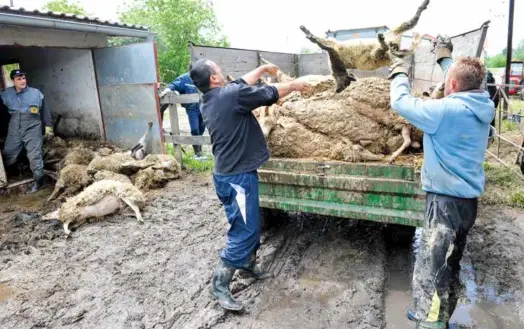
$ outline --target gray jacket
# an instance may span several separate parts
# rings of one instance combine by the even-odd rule
[[[46,127],[53,127],[53,121],[49,110],[44,100],[44,96],[37,88],[27,87],[18,94],[14,86],[5,89],[1,94],[1,98],[3,102],[8,108],[10,114],[19,113],[17,112],[39,114],[43,120]]]

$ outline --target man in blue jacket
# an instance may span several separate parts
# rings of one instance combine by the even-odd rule
[[[488,92],[481,88],[486,72],[479,59],[471,57],[462,58],[454,63],[451,57],[453,47],[449,38],[439,37],[435,43],[437,62],[445,73],[445,98],[436,100],[425,100],[412,96],[406,67],[401,59],[396,59],[390,75],[391,83],[391,105],[394,110],[416,127],[424,132],[424,162],[422,170],[422,186],[426,194],[425,221],[412,279],[414,302],[414,309],[409,311],[407,315],[410,320],[417,323],[417,328],[446,328],[457,302],[457,293],[460,264],[468,233],[475,221],[477,213],[477,198],[483,194],[485,182],[483,164],[491,122],[494,117],[494,104]]]
[[[191,131],[191,135],[196,136],[200,136],[204,134],[206,128],[202,116],[200,112],[199,103],[190,103],[180,104],[186,109]],[[166,89],[173,91],[175,91],[180,94],[194,94],[199,92],[193,83],[189,73],[192,67],[190,63],[189,67],[189,71],[181,75],[169,84]],[[196,159],[200,160],[204,160],[207,158],[202,155],[202,145],[193,145]]]
[[[203,94],[201,98],[202,115],[209,130],[215,162],[213,175],[216,192],[224,207],[230,227],[227,236],[227,244],[221,252],[213,275],[211,293],[223,308],[237,311],[242,309],[243,305],[234,299],[229,289],[229,285],[236,270],[241,270],[259,280],[271,278],[272,274],[261,270],[256,264],[256,253],[260,246],[260,223],[257,169],[269,159],[270,154],[260,126],[252,111],[262,106],[270,106],[293,91],[303,91],[311,88],[307,83],[295,80],[290,82],[273,85],[254,86],[263,74],[276,75],[278,67],[271,65],[263,65],[227,85],[219,66],[210,60],[202,59],[194,64],[190,74],[196,86]]]

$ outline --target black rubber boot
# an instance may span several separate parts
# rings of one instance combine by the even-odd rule
[[[200,157],[202,154],[202,146],[200,145],[193,145],[194,152],[196,157]]]
[[[235,311],[239,311],[243,309],[243,305],[237,302],[233,297],[229,289],[229,285],[232,279],[236,269],[230,267],[225,264],[221,258],[218,262],[212,280],[212,288],[211,293],[212,295],[224,309]]]
[[[243,276],[248,275],[257,279],[258,280],[263,280],[271,278],[275,277],[273,276],[275,275],[271,272],[263,271],[256,263],[256,252],[251,255],[251,256],[248,262],[245,266],[242,267],[241,274]]]
[[[39,191],[43,185],[43,177],[42,177],[34,180],[29,191],[27,192],[30,194],[35,193]]]

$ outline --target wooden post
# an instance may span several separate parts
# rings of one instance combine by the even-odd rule
[[[171,127],[171,135],[177,136],[180,135],[180,130],[179,126],[178,113],[177,106],[175,103],[171,103],[173,104],[170,104],[168,110],[169,110]],[[174,144],[173,142],[175,160],[176,159],[179,163],[181,166],[182,164],[182,152],[181,145],[179,144]]]
[[[3,162],[1,153],[0,156],[0,187],[2,187],[6,185],[7,183],[7,178]]]

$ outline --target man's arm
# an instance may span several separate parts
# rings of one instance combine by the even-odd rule
[[[177,79],[168,84],[167,88],[168,88],[172,91],[176,91],[180,93],[181,93],[184,87],[183,80],[182,82],[179,76]]]
[[[276,75],[278,69],[279,68],[274,65],[268,64],[267,65],[263,65],[242,76],[242,80],[249,85],[252,86],[257,82],[264,73],[268,73],[270,75]]]
[[[392,109],[416,127],[426,133],[433,134],[438,130],[443,113],[443,100],[426,100],[412,96],[408,78],[405,74],[401,73],[395,76],[391,84],[390,95]]]
[[[452,58],[448,57],[441,59],[441,62],[440,60],[439,64],[444,74],[444,79],[446,79],[447,73],[449,69],[449,68],[453,63],[454,62]]]
[[[239,81],[238,97],[239,109],[242,112],[250,112],[261,106],[269,106],[276,103],[280,98],[285,96],[294,91],[300,91],[308,89],[310,87],[307,83],[299,81],[292,81],[288,83],[284,83],[257,87],[248,85],[242,78]]]

